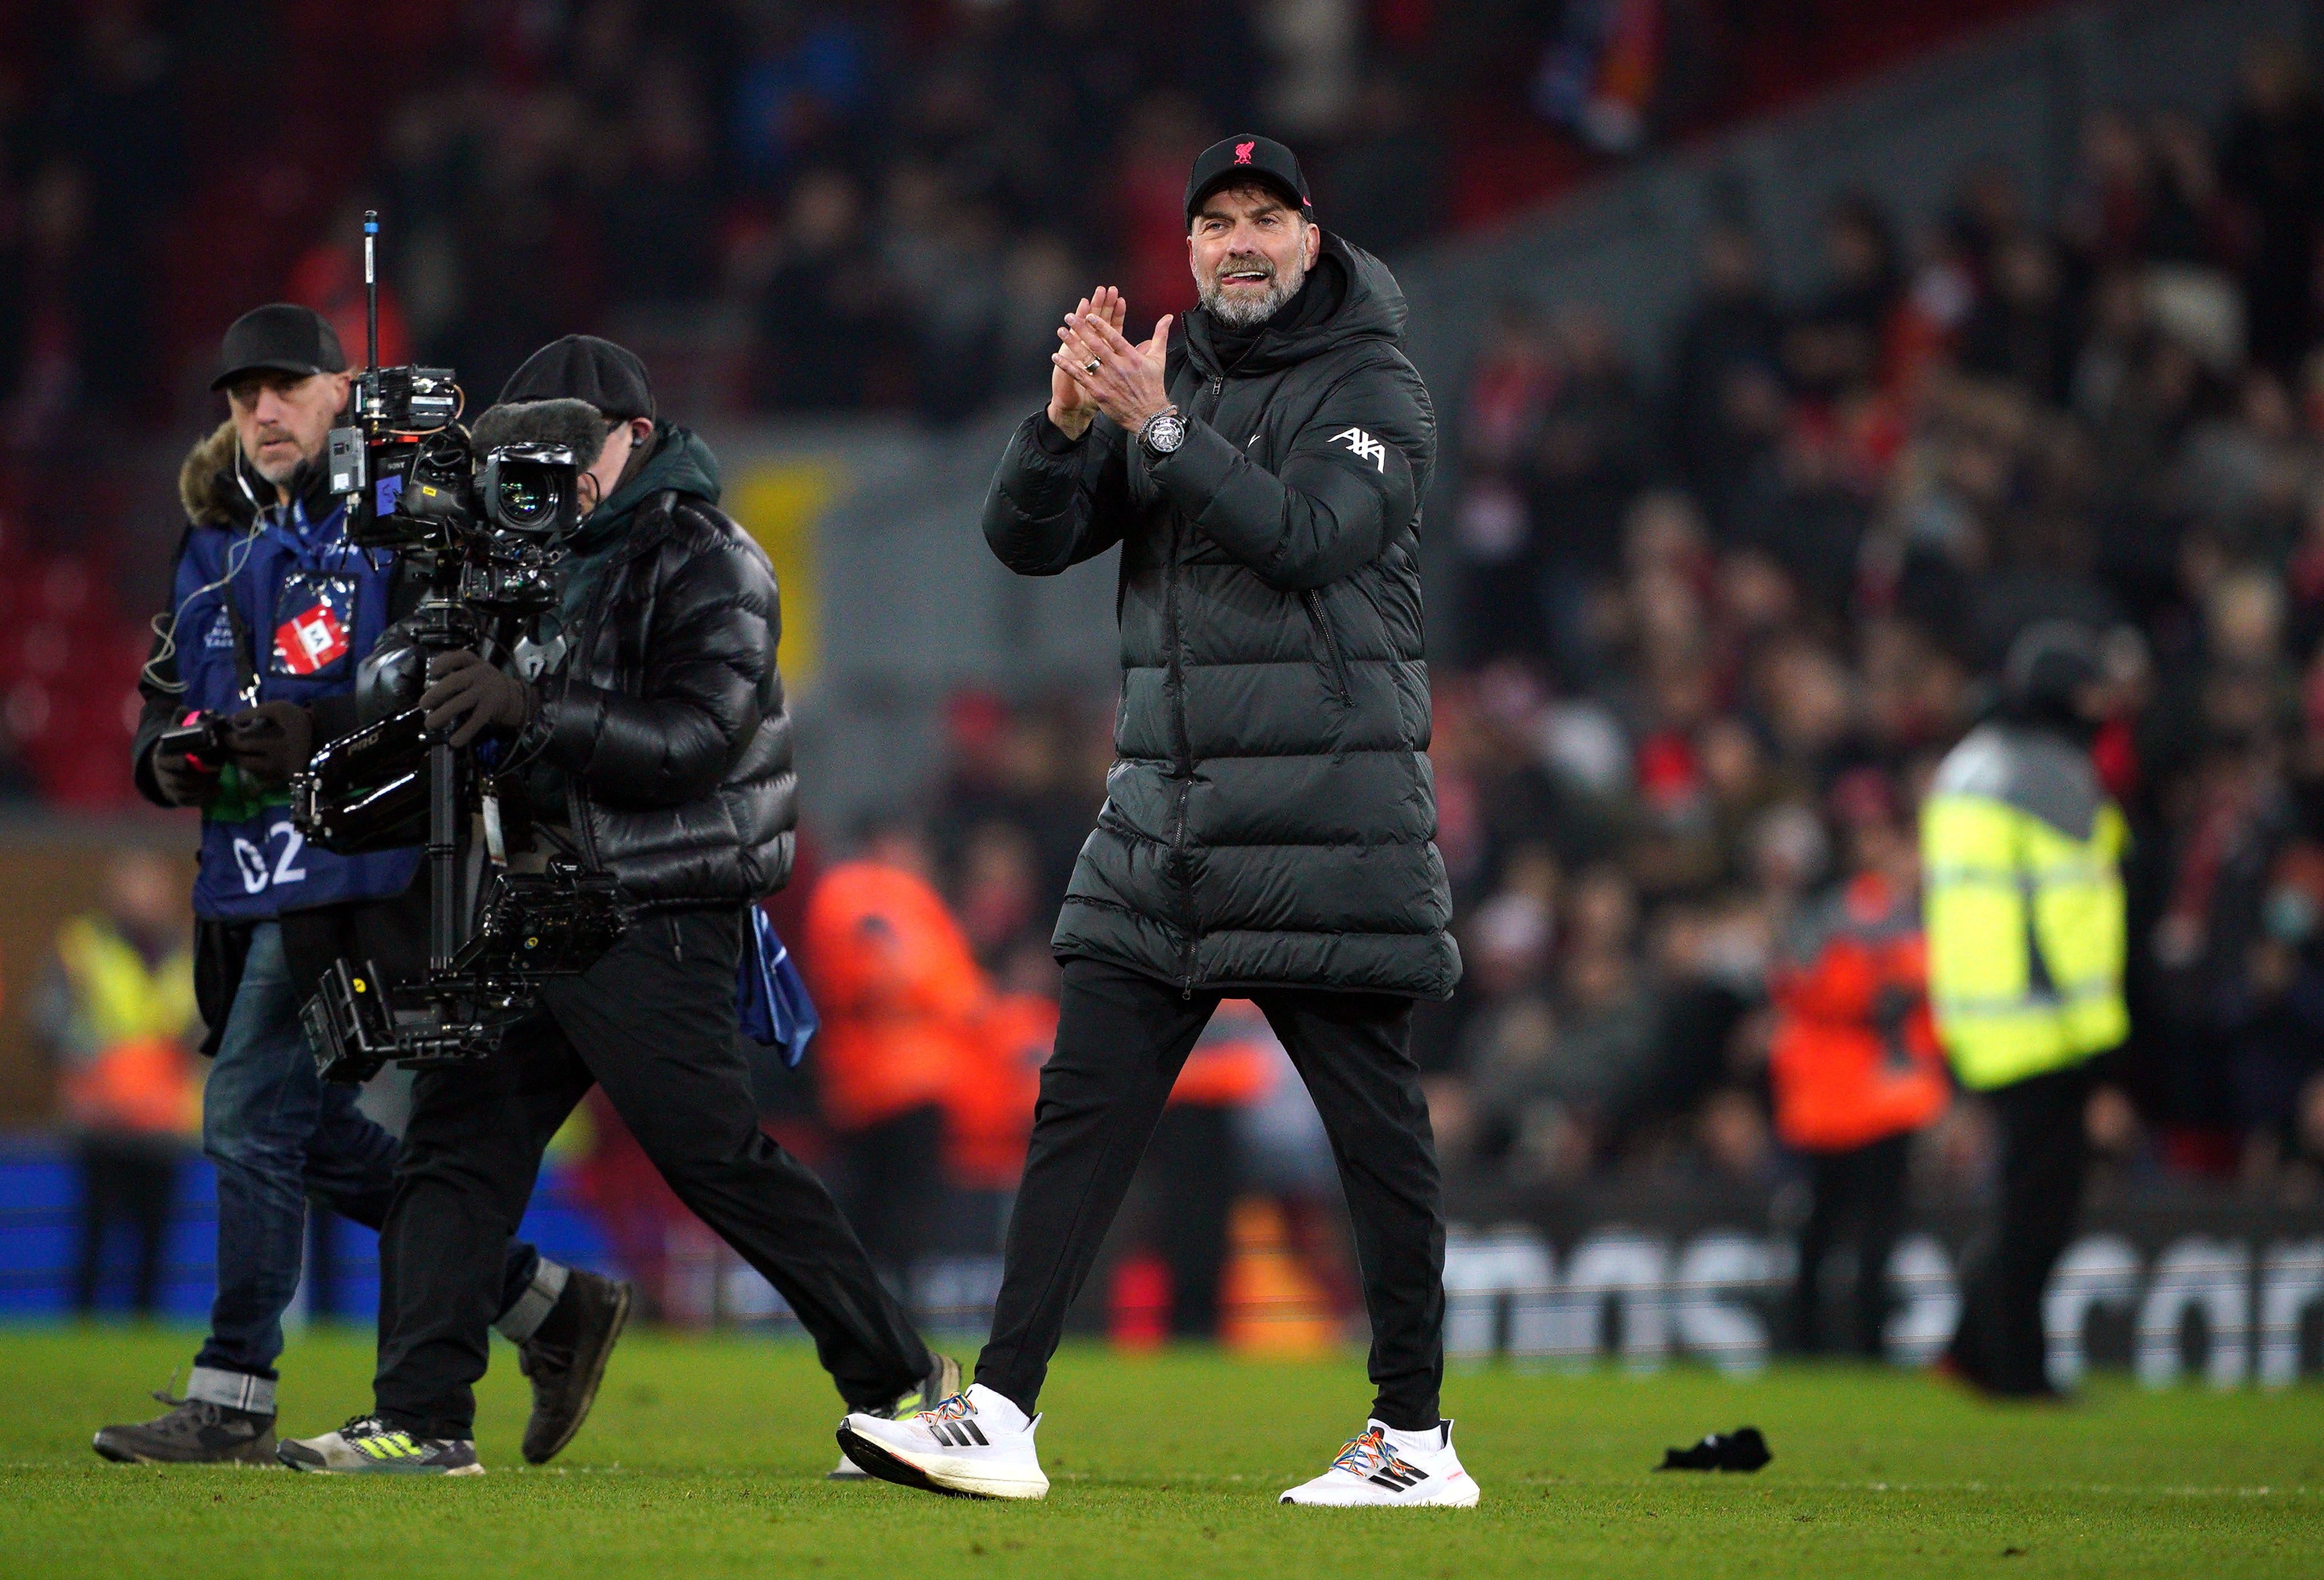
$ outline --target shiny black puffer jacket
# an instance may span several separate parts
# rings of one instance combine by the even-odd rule
[[[791,873],[797,812],[792,732],[776,661],[779,626],[779,591],[767,557],[732,519],[700,498],[670,491],[650,497],[604,568],[567,637],[571,647],[562,670],[541,682],[540,712],[514,745],[516,761],[540,755],[568,778],[567,816],[588,858],[616,874],[628,901],[648,911],[755,901],[780,888]]]
[[[1059,955],[1102,957],[1191,990],[1303,986],[1443,998],[1461,975],[1445,871],[1437,849],[1416,534],[1435,442],[1433,411],[1423,382],[1399,348],[1406,313],[1399,287],[1380,262],[1327,236],[1312,289],[1334,294],[1294,327],[1269,327],[1228,366],[1199,312],[1169,348],[1167,390],[1190,423],[1184,447],[1158,462],[1104,418],[1070,444],[1038,413],[1013,436],[985,503],[984,532],[997,557],[1020,574],[1051,575],[1121,544],[1118,607],[1124,685],[1107,799],[1078,861],[1053,939]]]

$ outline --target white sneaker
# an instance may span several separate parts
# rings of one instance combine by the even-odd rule
[[[980,1384],[945,1400],[934,1408],[893,1420],[871,1413],[848,1414],[838,1428],[838,1443],[847,1458],[869,1474],[899,1484],[954,1496],[1037,1500],[1045,1497],[1050,1483],[1038,1463],[1034,1437],[1041,1418],[1028,1419],[1014,1403]]]
[[[1451,1442],[1452,1420],[1443,1420],[1434,1430],[1411,1433],[1393,1431],[1373,1418],[1363,1434],[1347,1443],[1324,1474],[1281,1494],[1280,1503],[1318,1506],[1414,1506],[1474,1507],[1480,1500],[1480,1488],[1462,1468]]]
[[[961,1368],[956,1359],[940,1354],[922,1385],[901,1395],[886,1409],[870,1412],[890,1420],[897,1420],[924,1409],[933,1409],[961,1391]],[[864,1482],[872,1478],[844,1454],[835,1468],[826,1474],[826,1480],[847,1482]]]

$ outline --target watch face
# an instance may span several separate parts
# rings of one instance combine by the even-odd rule
[[[1183,418],[1175,413],[1164,413],[1151,420],[1146,429],[1144,438],[1148,448],[1157,453],[1166,454],[1173,452],[1182,445],[1185,433],[1185,425]]]

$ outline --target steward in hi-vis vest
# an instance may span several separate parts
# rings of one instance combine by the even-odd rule
[[[106,864],[102,905],[61,925],[29,1011],[31,1028],[54,1060],[60,1113],[73,1135],[80,1191],[72,1309],[85,1317],[96,1311],[115,1231],[125,1230],[134,1250],[131,1305],[143,1317],[158,1315],[179,1169],[199,1119],[198,1089],[191,1076],[188,1038],[197,1028],[191,958],[182,921],[180,876],[175,865],[148,850],[133,847],[116,852]]]
[[[2127,840],[2126,820],[2101,789],[2088,751],[2106,699],[2094,641],[2081,627],[2053,621],[2031,627],[2011,646],[1996,716],[1972,732],[1941,764],[1921,818],[1930,997],[1940,1037],[1963,1085],[1986,1095],[2000,1132],[2000,1192],[1992,1220],[1965,1258],[1962,1316],[1946,1362],[1958,1377],[1990,1394],[2024,1398],[2050,1395],[2041,1304],[2050,1272],[2077,1222],[2088,1147],[2084,1123],[2092,1059],[2125,1040],[2126,908],[2120,863]]]
[[[200,1024],[195,1008],[191,953],[182,943],[152,959],[109,917],[95,912],[72,918],[59,931],[56,948],[65,997],[59,1018],[60,1100],[66,1117],[78,1130],[115,1135],[183,1139],[198,1129],[198,1093],[187,1067],[187,1038]]]
[[[2124,817],[2107,798],[2082,746],[2041,727],[1997,719],[1977,729],[1942,762],[1922,816],[1930,995],[1940,1035],[1962,1085],[1985,1091],[2081,1062],[2122,1042],[2128,1026],[2124,993],[2126,905],[2119,864],[2128,839]]]

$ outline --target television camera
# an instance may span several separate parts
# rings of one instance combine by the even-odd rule
[[[306,839],[342,855],[411,843],[423,820],[430,895],[428,968],[418,981],[390,981],[374,962],[337,961],[301,1014],[325,1078],[361,1082],[388,1062],[416,1064],[484,1057],[532,1006],[543,980],[588,970],[619,938],[627,924],[613,877],[561,855],[536,872],[508,871],[495,780],[480,769],[475,750],[456,751],[416,705],[431,655],[458,649],[507,652],[533,617],[555,602],[552,574],[579,519],[581,457],[570,444],[527,441],[496,445],[479,455],[460,418],[465,401],[451,368],[378,367],[376,260],[377,213],[364,216],[369,358],[354,391],[353,422],[328,435],[328,487],[346,504],[348,542],[367,550],[396,552],[427,581],[413,612],[390,628],[358,675],[361,728],[322,747],[290,785],[292,820]],[[463,864],[459,826],[481,813],[488,862]]]

